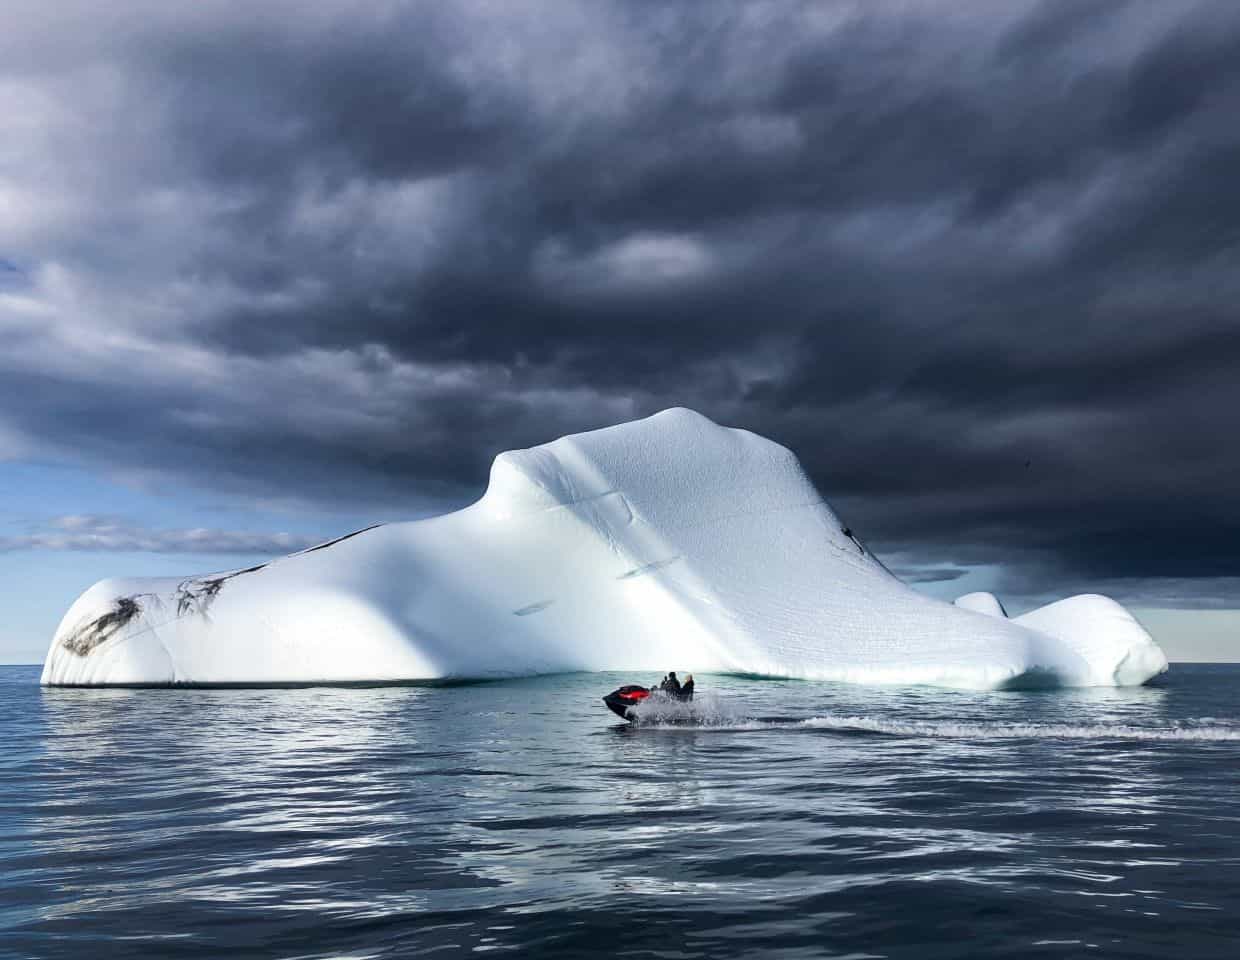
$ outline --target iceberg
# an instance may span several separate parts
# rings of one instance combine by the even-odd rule
[[[967,594],[957,598],[954,602],[956,606],[973,611],[1003,618],[1007,617],[1006,611],[999,599],[993,593],[982,591]]]
[[[892,575],[827,505],[788,448],[744,430],[725,428],[690,410],[672,409],[646,418],[496,456],[485,495],[463,510],[423,520],[381,525],[248,569],[180,578],[106,579],[87,590],[66,613],[52,641],[41,679],[47,685],[262,684],[476,679],[575,671],[675,669],[880,684],[930,684],[969,688],[1138,685],[1167,668],[1163,653],[1127,610],[1103,596],[1076,596],[1012,619],[990,594],[948,603],[919,594]]]

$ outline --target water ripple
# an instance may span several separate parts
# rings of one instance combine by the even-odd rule
[[[396,957],[491,952],[546,956],[812,957],[1105,956],[1231,957],[1240,931],[1240,706],[1234,698],[1240,668],[1177,668],[1160,687],[1137,690],[976,694],[698,677],[706,692],[698,717],[664,716],[635,727],[616,723],[597,698],[628,677],[572,676],[469,686],[260,690],[39,690],[33,668],[0,668],[0,819],[0,955],[40,957]]]

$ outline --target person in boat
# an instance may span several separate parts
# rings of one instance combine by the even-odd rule
[[[692,674],[689,674],[680,689],[679,698],[686,701],[691,701],[693,697],[695,682]]]
[[[679,698],[681,693],[681,685],[674,671],[670,671],[665,681],[664,691],[671,696],[675,698]]]

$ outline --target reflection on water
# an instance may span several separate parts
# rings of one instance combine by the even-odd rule
[[[0,728],[9,747],[0,761],[1,871],[0,954],[20,956],[397,956],[492,949],[551,956],[622,952],[635,956],[838,956],[1076,955],[1091,946],[1117,956],[1232,956],[1240,874],[1240,710],[1233,695],[1240,669],[1179,667],[1161,686],[1130,690],[970,693],[700,677],[707,723],[619,724],[598,698],[630,677],[581,675],[468,686],[251,690],[39,690],[36,669],[0,668]]]

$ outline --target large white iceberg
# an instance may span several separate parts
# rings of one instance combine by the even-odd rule
[[[950,604],[920,595],[895,578],[834,515],[788,449],[747,431],[723,428],[693,411],[674,409],[644,419],[497,456],[484,497],[464,510],[430,519],[380,526],[254,568],[182,579],[106,579],[86,591],[67,612],[47,653],[44,684],[293,683],[478,678],[570,671],[623,670],[659,673],[669,668],[876,683],[922,683],[979,688],[1027,685],[1138,685],[1166,668],[1164,653],[1120,605],[1100,596],[1075,597],[1010,620],[994,598]]]

